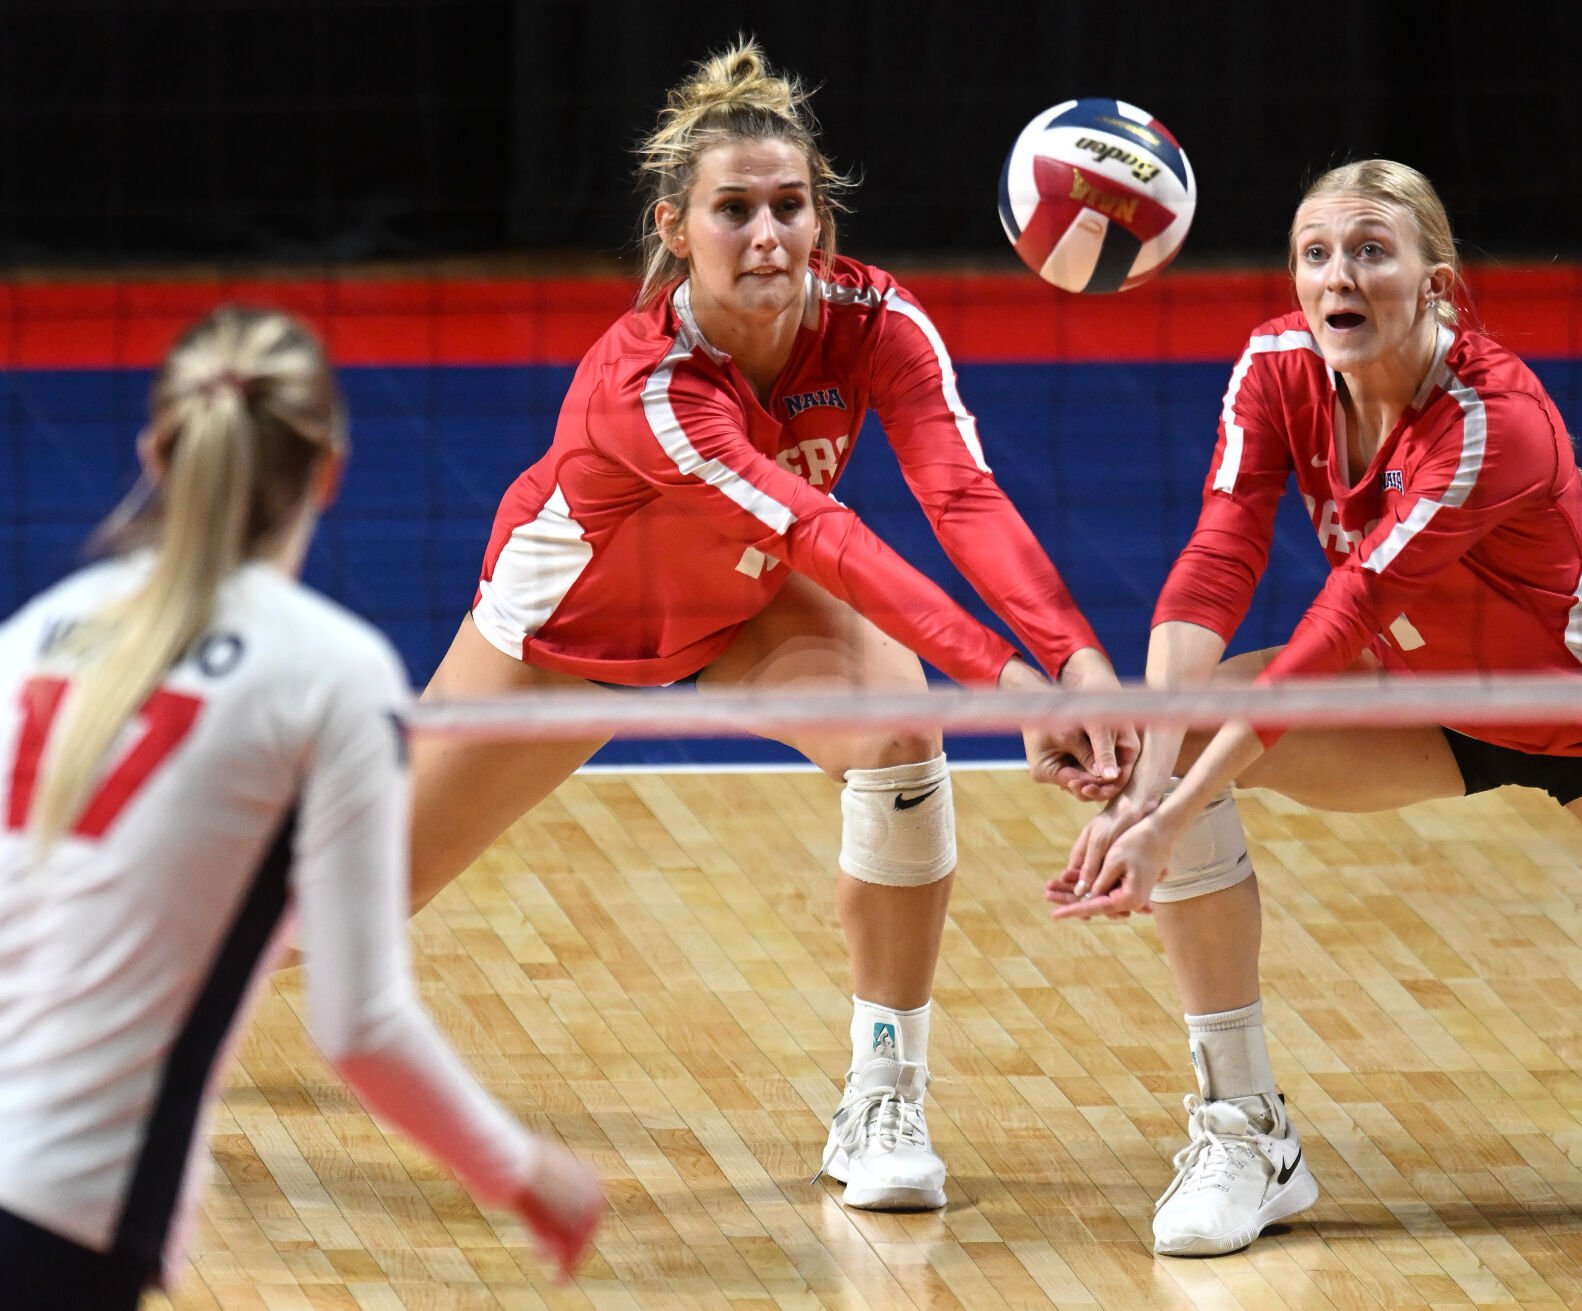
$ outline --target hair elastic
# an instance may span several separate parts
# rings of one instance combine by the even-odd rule
[[[200,385],[199,390],[206,395],[211,395],[219,388],[234,390],[245,403],[250,400],[250,381],[231,368],[225,368]]]

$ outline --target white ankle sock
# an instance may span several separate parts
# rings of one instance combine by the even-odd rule
[[[862,1069],[870,1060],[881,1057],[926,1066],[931,1002],[911,1010],[899,1011],[853,996],[854,1011],[851,1024],[852,1070]]]
[[[1276,1097],[1276,1087],[1263,1028],[1262,1004],[1260,999],[1248,1006],[1225,1012],[1186,1016],[1191,1054],[1201,1093],[1204,1099],[1230,1101],[1259,1096]]]

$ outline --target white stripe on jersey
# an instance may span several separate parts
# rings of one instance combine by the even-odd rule
[[[1415,504],[1404,520],[1396,524],[1362,567],[1376,573],[1382,573],[1419,532],[1423,530],[1441,508],[1461,506],[1470,494],[1481,472],[1487,437],[1485,406],[1478,394],[1447,369],[1440,374],[1439,384],[1461,407],[1463,414],[1463,433],[1461,450],[1456,471],[1444,492],[1438,499],[1422,498]]]
[[[1243,451],[1244,430],[1236,421],[1235,405],[1242,385],[1256,355],[1264,353],[1305,349],[1321,355],[1311,334],[1304,330],[1289,329],[1276,335],[1254,336],[1234,367],[1222,404],[1222,420],[1225,429],[1226,441],[1222,460],[1214,475],[1212,490],[1233,493]]]
[[[1455,339],[1456,333],[1446,325],[1440,324],[1437,330],[1435,349],[1423,381],[1411,404],[1412,409],[1420,411],[1425,407],[1434,388],[1441,384],[1444,362]]]
[[[883,298],[887,309],[899,313],[917,325],[933,350],[941,372],[943,396],[965,445],[980,471],[991,472],[985,460],[973,417],[965,408],[961,400],[950,358],[944,343],[931,321],[924,312],[891,290]]]
[[[671,304],[683,324],[683,335],[716,362],[722,364],[730,360],[731,356],[708,341],[696,321],[691,308],[690,279],[686,279],[677,287],[671,298]]]
[[[536,633],[560,604],[591,561],[594,548],[583,539],[583,527],[573,516],[559,484],[534,518],[514,529],[499,556],[491,578],[479,581],[480,599],[472,614],[480,632],[497,648],[520,660],[524,641]]]
[[[1578,583],[1574,593],[1577,599],[1570,611],[1565,632],[1565,644],[1577,661],[1582,662],[1582,576],[1579,576]]]
[[[704,458],[691,443],[674,411],[667,394],[676,366],[691,358],[695,348],[707,345],[699,335],[695,341],[685,322],[676,344],[650,376],[642,391],[641,400],[648,423],[661,447],[683,474],[696,477],[716,488],[778,535],[784,535],[796,519],[791,510],[722,462]]]

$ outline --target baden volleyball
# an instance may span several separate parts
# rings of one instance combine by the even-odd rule
[[[1146,111],[1118,99],[1088,98],[1069,100],[1040,113],[1022,131],[1005,159],[999,189],[999,212],[1008,237],[1024,262],[1045,280],[1070,292],[1098,293],[1131,289],[1158,274],[1181,249],[1195,211],[1196,183],[1187,157],[1169,131]]]

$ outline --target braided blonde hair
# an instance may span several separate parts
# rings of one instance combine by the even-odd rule
[[[1410,214],[1417,225],[1419,252],[1429,265],[1446,264],[1451,268],[1451,294],[1435,299],[1432,309],[1439,322],[1454,329],[1458,321],[1458,309],[1452,298],[1461,281],[1459,260],[1447,212],[1431,181],[1412,166],[1386,159],[1377,158],[1354,161],[1328,170],[1308,187],[1297,209],[1309,201],[1323,196],[1350,193],[1400,208]],[[1290,238],[1289,262],[1294,272],[1296,259],[1295,240],[1296,231],[1294,218]]]
[[[698,159],[707,149],[729,140],[784,139],[803,153],[809,168],[814,209],[820,227],[819,250],[828,261],[836,252],[836,213],[845,209],[840,196],[852,186],[850,178],[836,171],[816,141],[817,123],[807,106],[809,96],[798,79],[773,71],[756,40],[742,38],[729,48],[698,63],[689,77],[670,91],[655,128],[637,147],[639,182],[645,194],[641,242],[645,273],[637,304],[650,304],[663,288],[687,272],[687,262],[668,249],[657,227],[656,208],[663,201],[676,207],[678,223],[685,219]]]
[[[63,650],[78,663],[59,736],[46,760],[30,826],[41,851],[61,836],[80,815],[103,758],[121,729],[211,620],[220,584],[239,564],[278,545],[299,519],[321,460],[346,446],[344,409],[320,343],[301,324],[281,313],[226,306],[191,328],[171,349],[151,393],[149,422],[142,439],[145,461],[156,479],[152,495],[142,485],[106,520],[95,541],[117,552],[152,544],[156,560],[139,591],[86,622]]]

